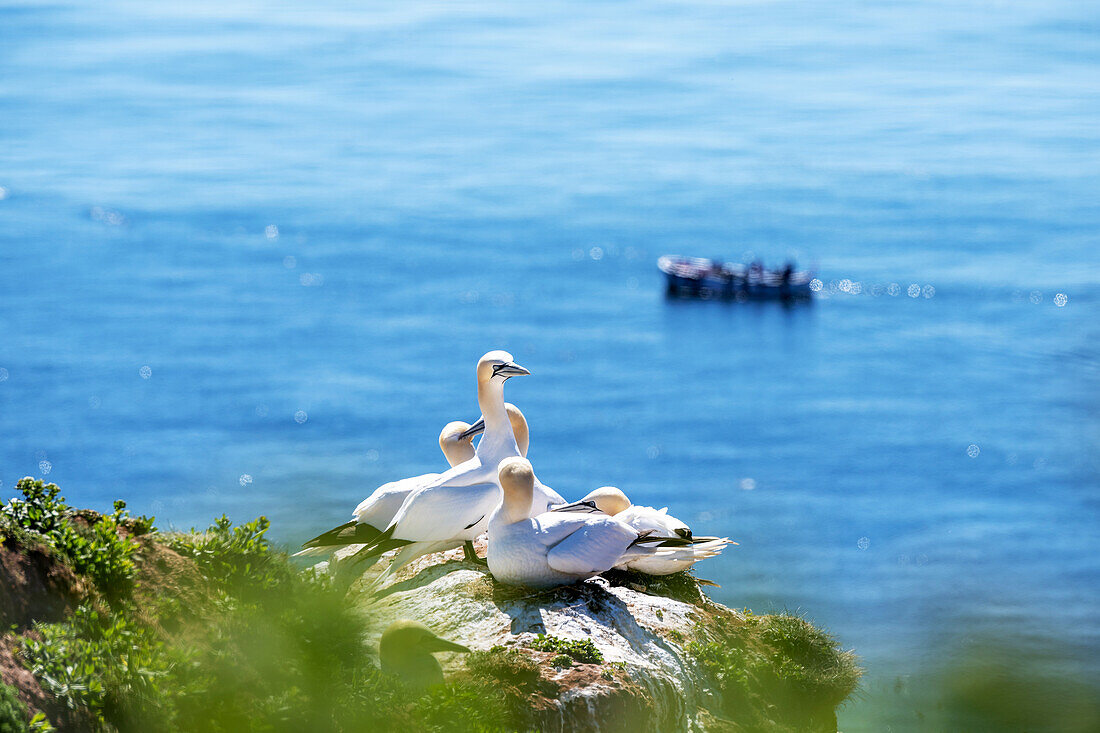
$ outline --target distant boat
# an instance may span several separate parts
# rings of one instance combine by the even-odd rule
[[[810,284],[814,277],[813,271],[790,271],[769,269],[759,265],[748,265],[673,255],[664,255],[658,259],[658,267],[667,277],[667,291],[669,295],[707,298],[758,299],[796,299],[813,297]]]

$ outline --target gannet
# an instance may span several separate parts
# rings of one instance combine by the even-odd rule
[[[537,588],[547,588],[585,580],[635,557],[670,556],[693,556],[690,539],[659,535],[653,532],[640,533],[624,522],[602,513],[547,512],[531,518],[527,514],[534,488],[534,473],[530,463],[524,458],[510,457],[500,463],[498,477],[504,498],[490,519],[488,529],[488,563],[490,571],[500,583]]]
[[[364,543],[377,537],[391,522],[407,496],[415,490],[436,480],[441,474],[430,473],[382,484],[356,507],[352,514],[352,520],[309,540],[303,544],[304,549],[295,553],[294,557],[320,555],[344,546]],[[438,438],[440,448],[451,467],[462,464],[475,456],[472,439],[477,432],[469,433],[471,424],[460,421],[453,421],[444,426]]]
[[[541,482],[536,475],[535,484],[529,516],[534,516],[566,504],[566,500],[555,491]],[[522,457],[527,457],[530,442],[529,425],[522,411],[512,403],[505,403],[506,411]],[[482,417],[467,431],[472,433],[480,428],[484,430],[484,418]]]
[[[400,677],[408,685],[418,690],[444,683],[442,667],[432,654],[436,652],[471,652],[467,647],[442,639],[422,624],[408,620],[399,620],[389,625],[382,635],[379,646],[379,653],[382,672]]]
[[[529,375],[527,369],[515,363],[511,354],[503,351],[490,351],[479,360],[476,371],[478,401],[484,422],[484,431],[473,458],[449,470],[427,485],[419,488],[407,497],[388,528],[367,544],[366,556],[376,555],[397,547],[402,547],[386,571],[374,581],[375,587],[402,567],[421,555],[453,548],[465,543],[466,558],[474,560],[472,541],[486,529],[490,515],[501,502],[501,491],[498,481],[497,467],[504,458],[520,457],[519,447],[509,419],[503,396],[504,383],[511,377]]]
[[[627,524],[639,532],[651,531],[662,536],[677,536],[694,541],[691,548],[693,554],[684,553],[677,556],[644,556],[627,559],[615,566],[654,575],[666,575],[688,569],[699,560],[718,555],[725,546],[739,544],[726,538],[695,538],[687,524],[667,513],[667,507],[656,509],[652,507],[633,505],[625,493],[616,487],[606,486],[594,490],[577,502],[554,509],[559,512],[597,510]]]

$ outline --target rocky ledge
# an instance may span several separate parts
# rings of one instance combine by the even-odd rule
[[[834,639],[799,617],[737,612],[710,600],[700,589],[702,582],[689,573],[660,577],[616,571],[580,584],[543,591],[529,591],[496,583],[485,568],[463,560],[461,550],[426,556],[403,570],[381,589],[371,590],[376,568],[353,581],[348,595],[372,622],[376,635],[396,618],[422,621],[439,635],[475,650],[472,655],[441,655],[448,676],[479,675],[497,677],[533,728],[544,731],[836,731],[836,708],[853,690],[860,674],[852,654],[839,649]]]

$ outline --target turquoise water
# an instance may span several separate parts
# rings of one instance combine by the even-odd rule
[[[527,413],[538,476],[570,498],[605,483],[742,544],[700,568],[727,605],[803,611],[863,656],[866,688],[840,715],[843,731],[917,730],[936,703],[909,683],[970,640],[990,635],[1022,645],[1070,647],[1065,666],[1096,672],[1100,657],[1099,408],[1100,24],[1087,3],[857,2],[446,4],[193,4],[186,13],[161,3],[0,4],[0,496],[27,473],[58,481],[73,504],[106,508],[115,496],[175,527],[266,513],[288,545],[338,522],[375,485],[442,465],[435,438],[445,421],[477,417],[472,366],[485,350],[507,348],[534,376],[509,382],[507,395]],[[812,306],[666,301],[654,260],[669,252],[738,259],[748,253],[815,264],[827,288]]]

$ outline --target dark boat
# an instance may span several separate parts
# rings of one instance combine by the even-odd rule
[[[747,265],[674,255],[666,255],[659,258],[658,267],[667,277],[667,291],[669,295],[709,298],[756,299],[792,299],[812,297],[811,283],[815,277],[813,271],[771,270],[759,265]]]

